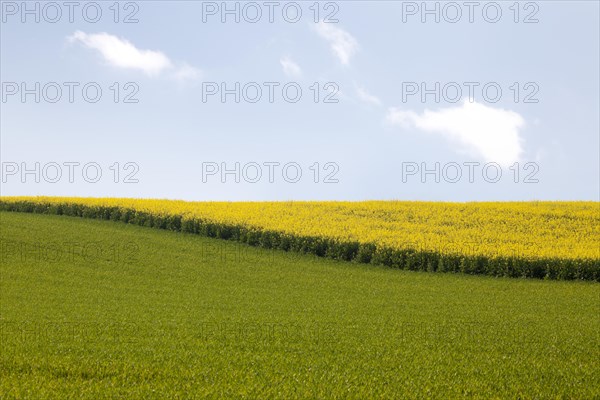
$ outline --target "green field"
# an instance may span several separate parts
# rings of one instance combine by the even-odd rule
[[[1,212],[0,327],[0,398],[222,398],[459,398],[600,398],[600,284],[595,282],[534,280],[405,271],[251,247],[239,243],[112,222],[60,216]]]

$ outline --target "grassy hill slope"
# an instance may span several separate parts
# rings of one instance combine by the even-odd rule
[[[197,397],[276,398],[458,397],[600,398],[600,355],[598,346],[600,327],[600,284],[592,282],[528,280],[452,274],[430,274],[336,261],[192,235],[111,222],[59,216],[0,212],[1,265],[0,270],[0,398],[112,398],[122,396],[137,398]]]

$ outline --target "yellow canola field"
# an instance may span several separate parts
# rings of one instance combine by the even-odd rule
[[[116,207],[159,216],[181,216],[182,220],[199,220],[225,225],[243,226],[265,231],[273,231],[296,236],[321,237],[344,242],[366,243],[393,249],[411,249],[437,252],[443,254],[465,254],[491,257],[515,256],[526,259],[577,259],[600,260],[600,202],[520,202],[462,203],[383,201],[347,202],[193,202],[166,200],[105,198],[0,197],[0,203],[31,202],[41,204],[76,204],[91,207]]]

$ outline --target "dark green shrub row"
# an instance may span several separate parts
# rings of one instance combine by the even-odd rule
[[[455,272],[496,276],[567,280],[574,279],[600,281],[600,260],[588,259],[575,260],[555,259],[527,259],[519,257],[491,257],[468,255],[451,255],[435,252],[409,248],[400,250],[388,248],[378,248],[374,243],[342,242],[320,237],[298,236],[236,225],[227,225],[198,219],[182,221],[182,217],[175,215],[157,216],[135,210],[116,207],[100,207],[69,203],[59,204],[45,204],[26,201],[8,202],[0,201],[0,210],[9,211],[63,215],[118,221],[137,225],[197,234],[207,237],[238,241],[253,246],[310,254],[339,260],[378,264],[406,270],[437,272]]]

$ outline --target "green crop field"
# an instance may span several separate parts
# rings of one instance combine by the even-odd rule
[[[586,399],[600,398],[600,283],[587,281],[555,281],[404,271],[378,266],[332,260],[248,246],[240,243],[119,223],[62,216],[1,212],[0,325],[0,398],[143,398],[359,398],[563,398]]]

